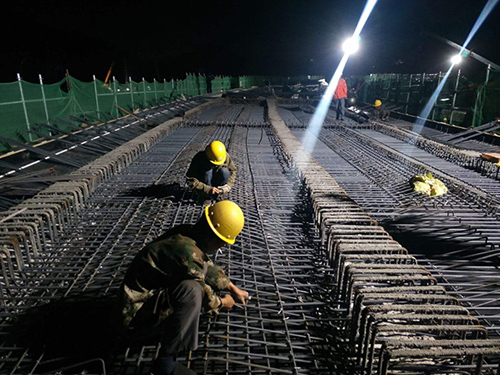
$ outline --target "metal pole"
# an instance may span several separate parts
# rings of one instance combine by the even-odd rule
[[[146,91],[145,80],[143,76],[142,80],[143,78],[143,82],[144,98],[144,105],[146,108]]]
[[[39,79],[41,90],[43,100],[44,108],[46,116],[47,123],[50,123],[48,112],[47,104],[44,90],[43,81],[41,74],[39,74]]]
[[[26,105],[23,91],[22,86],[21,77],[19,73],[17,73],[17,75],[19,86],[20,93],[26,122],[27,125],[28,135],[29,140],[32,141],[32,137],[31,132],[28,115]]]
[[[457,75],[454,92],[451,109],[450,119],[449,123],[452,124],[453,122],[453,118],[456,101],[457,93],[459,82],[461,70],[459,69],[457,73]]]
[[[98,99],[97,84],[96,80],[96,76],[94,75],[93,74],[94,88],[96,104],[96,108],[97,114],[98,119],[100,119],[100,109]]]
[[[436,99],[434,102],[433,108],[432,111],[432,120],[435,120],[435,115],[437,100],[437,96]],[[440,83],[441,79],[441,70],[438,74],[438,83],[436,87],[438,87]]]
[[[489,78],[492,65],[490,64],[488,64],[486,73],[486,77],[484,85],[484,91],[483,98],[485,97],[487,90],[487,85],[489,81]],[[483,106],[481,104],[481,115],[482,113],[482,108]],[[484,99],[483,102],[484,104]]]
[[[405,108],[405,112],[407,115],[408,111],[408,107],[411,93],[412,82],[412,78],[413,74],[410,74],[409,83],[409,90],[407,96],[406,104]]]
[[[131,96],[131,106],[133,110],[134,108],[134,102],[133,91],[132,80],[130,76],[129,78],[129,84]]]
[[[476,96],[476,98],[474,110],[474,114],[472,126],[479,126],[482,120],[482,116],[478,116],[477,111],[478,113],[479,108],[480,92],[478,89]],[[491,68],[491,64],[488,64],[486,73],[486,77],[484,85],[485,87],[485,92],[486,90],[486,86],[489,80],[489,77]]]
[[[426,78],[425,77],[425,73],[423,73],[422,76],[421,88],[420,89],[419,106],[422,102],[422,99],[424,95],[425,89],[425,82]]]
[[[117,109],[116,108],[117,104],[118,105],[117,99],[117,95],[116,82],[115,76],[113,76],[113,84],[114,96],[115,106],[114,111],[115,109],[118,117],[119,113]]]
[[[486,76],[485,85],[488,83],[491,69],[491,64],[488,64],[487,68],[487,72]]]
[[[393,78],[392,74],[390,74],[388,75],[389,79],[389,85],[387,89],[386,95],[386,99],[384,100],[389,101],[390,99],[390,93],[392,85],[392,78]]]
[[[158,100],[157,93],[156,84],[156,80],[155,77],[153,81],[155,95],[155,99],[156,101]]]

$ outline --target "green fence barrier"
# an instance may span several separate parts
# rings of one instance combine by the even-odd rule
[[[185,79],[159,82],[155,80],[151,82],[144,80],[137,82],[131,81],[122,83],[114,79],[106,83],[95,78],[90,82],[85,82],[68,75],[60,81],[52,84],[44,84],[41,77],[39,83],[24,82],[19,76],[17,82],[0,83],[0,131],[4,137],[23,142],[35,141],[39,136],[31,133],[32,128],[42,133],[45,129],[37,126],[59,119],[67,120],[74,116],[90,115],[101,120],[120,117],[125,114],[118,106],[130,112],[173,101],[182,96],[188,98],[206,94],[210,83],[212,93],[218,93],[237,88],[261,87],[267,84],[281,85],[286,83],[293,84],[310,79],[318,79],[323,77],[315,76],[283,77],[243,76],[236,77],[226,76],[207,77],[188,72]],[[4,153],[12,148],[9,144],[0,144],[0,153]],[[62,131],[62,125],[58,124]]]
[[[57,83],[46,85],[40,77],[40,83],[32,83],[24,81],[18,77],[18,82],[6,83],[0,83],[0,131],[4,137],[23,142],[32,141],[39,137],[31,133],[32,129],[37,128],[37,124],[48,123],[56,119],[66,120],[73,116],[92,115],[100,119],[116,118],[124,115],[119,106],[130,112],[175,100],[182,95],[187,98],[207,94],[207,81],[205,76],[188,74],[185,79],[159,82],[155,80],[151,82],[144,80],[137,82],[122,83],[115,80],[105,83],[95,78],[90,82],[81,81],[69,75]],[[231,77],[219,77],[218,91],[233,88]],[[4,153],[12,148],[7,144],[0,144],[0,152]],[[39,131],[45,131],[40,127]]]
[[[456,71],[449,76],[440,93],[432,105],[432,109],[429,115],[429,119],[467,127],[472,126],[478,126],[500,117],[500,73],[491,69],[487,82],[478,85]],[[360,101],[372,104],[377,98],[385,103],[395,105],[400,112],[416,116],[420,115],[422,110],[444,77],[445,73],[435,73],[429,74],[424,73],[420,74],[371,74],[367,76],[353,76],[346,79],[349,88],[354,88]]]
[[[473,126],[477,126],[500,118],[500,71],[491,69],[487,72],[486,81],[476,87],[476,100],[474,108]]]

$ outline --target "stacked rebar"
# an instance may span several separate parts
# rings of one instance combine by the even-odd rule
[[[2,295],[6,298],[1,300],[0,304],[8,305],[8,290],[20,276],[19,272],[24,271],[26,266],[36,257],[43,256],[42,249],[47,247],[51,243],[57,242],[61,233],[69,226],[75,214],[83,208],[90,197],[100,183],[119,173],[141,154],[147,151],[161,139],[169,134],[176,128],[182,124],[182,118],[175,118],[148,131],[81,168],[67,175],[67,181],[57,182],[28,199],[6,211],[0,213],[0,243],[2,280],[0,285]],[[186,116],[195,115],[204,109],[218,104],[217,100],[187,111]]]
[[[273,128],[284,145],[285,152],[295,165],[309,190],[318,225],[321,229],[323,240],[330,254],[330,264],[336,271],[338,298],[347,309],[350,322],[350,343],[353,357],[364,374],[375,374],[473,373],[492,373],[499,371],[500,343],[495,340],[487,340],[487,331],[465,308],[461,308],[458,299],[447,294],[430,273],[380,226],[357,206],[346,193],[316,161],[312,159],[278,116],[275,101],[269,100],[269,114]],[[485,356],[489,358],[488,367],[484,367]]]

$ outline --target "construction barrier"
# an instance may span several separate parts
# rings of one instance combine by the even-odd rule
[[[132,112],[170,102],[182,97],[188,98],[209,93],[218,93],[237,88],[263,87],[267,84],[282,84],[286,82],[296,83],[312,76],[295,77],[229,76],[209,76],[187,73],[185,78],[181,80],[148,81],[144,79],[136,83],[130,79],[124,84],[114,78],[104,81],[95,78],[90,82],[85,82],[68,75],[57,83],[45,84],[41,76],[38,83],[32,83],[22,80],[19,74],[16,82],[0,83],[0,131],[3,137],[26,143],[39,138],[32,133],[32,128],[44,133],[48,130],[37,128],[37,124],[49,123],[55,119],[67,120],[75,116],[91,114],[100,120],[107,120],[126,115],[125,111]],[[0,142],[0,154],[11,150],[11,143]]]
[[[398,112],[415,116],[419,116],[430,100],[431,108],[428,119],[466,127],[472,126],[476,127],[500,117],[500,85],[499,72],[490,68],[486,73],[486,78],[484,82],[477,83],[464,76],[459,70],[454,71],[447,77],[446,72],[411,74],[372,74],[364,76],[352,76],[347,78],[348,87],[355,95],[360,102],[373,103],[377,99],[396,108]],[[443,86],[438,96],[432,96],[439,85]]]

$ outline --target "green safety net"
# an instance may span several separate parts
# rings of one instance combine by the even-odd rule
[[[488,75],[487,81],[477,86],[476,93],[476,100],[474,108],[473,126],[478,126],[495,120],[500,119],[500,71],[491,69]]]
[[[479,125],[473,117],[484,117],[483,121],[488,118],[493,118],[495,110],[498,117],[498,110],[492,108],[486,117],[481,112],[482,106],[475,108],[477,99],[495,100],[499,99],[498,91],[490,90],[486,93],[479,87],[457,71],[453,71],[445,81],[438,96],[432,97],[435,91],[445,77],[445,73],[425,74],[372,74],[368,76],[353,77],[353,87],[359,88],[357,94],[360,101],[371,104],[377,99],[388,105],[395,107],[397,111],[416,116],[421,116],[424,108],[428,102],[432,101],[432,109],[428,116],[429,119],[466,127]]]
[[[60,81],[53,84],[32,83],[20,80],[12,83],[0,83],[0,130],[3,137],[16,141],[26,142],[35,141],[48,132],[41,124],[48,124],[61,130],[71,130],[63,123],[71,120],[73,124],[80,121],[82,126],[84,122],[101,121],[119,117],[135,111],[170,102],[182,97],[187,98],[207,94],[209,84],[213,93],[218,93],[237,88],[261,87],[267,84],[294,84],[309,79],[320,79],[320,76],[275,77],[255,76],[214,76],[209,83],[206,75],[188,74],[183,80],[157,81],[150,82],[145,80],[137,82],[132,81],[124,83],[114,80],[106,83],[97,79],[90,82],[81,81],[69,75]],[[13,148],[10,142],[0,142],[0,153],[5,153]]]
[[[29,132],[36,124],[49,122],[50,117],[66,117],[72,113],[70,95],[65,90],[66,79],[62,81],[48,85],[35,84],[24,81],[19,81],[14,83],[0,84],[0,105],[2,109],[0,112],[0,127],[2,136],[4,137],[22,141],[29,141],[39,137]],[[3,148],[9,148],[9,146],[2,142]]]
[[[187,98],[207,94],[207,78],[201,75],[188,74],[184,80],[158,81],[146,81],[122,83],[115,80],[105,83],[97,79],[91,82],[85,82],[69,76],[54,84],[46,84],[32,83],[20,80],[14,83],[0,83],[0,127],[2,136],[15,141],[27,142],[36,140],[48,131],[39,124],[49,124],[62,130],[70,130],[64,126],[63,121],[70,119],[74,121],[86,117],[96,121],[123,116],[134,111],[173,101],[181,97]],[[217,77],[212,85],[217,91],[226,90],[238,87],[238,79],[233,77]],[[3,141],[0,145],[0,152],[4,153],[12,148],[11,143]]]

